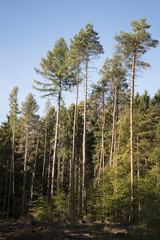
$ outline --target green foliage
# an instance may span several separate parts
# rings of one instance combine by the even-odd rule
[[[35,220],[40,221],[52,221],[53,219],[53,205],[52,201],[48,200],[48,198],[44,196],[39,196],[37,200],[33,201],[32,206],[31,204],[30,214]]]
[[[69,216],[68,205],[68,200],[67,195],[62,191],[58,191],[60,192],[57,192],[50,198],[43,196],[38,197],[35,201],[32,202],[30,210],[30,214],[35,220],[40,221],[61,221],[65,220]]]
[[[39,91],[44,92],[44,96],[43,94],[42,97],[51,96],[57,96],[59,91],[59,88],[62,88],[62,90],[68,90],[69,88],[72,84],[74,79],[73,78],[72,72],[70,72],[70,69],[67,64],[68,50],[67,44],[66,43],[63,37],[61,37],[55,44],[53,49],[52,51],[48,51],[47,56],[46,58],[42,58],[41,63],[40,62],[41,69],[36,69],[35,67],[36,72],[46,79],[44,80],[46,81],[42,82],[34,80],[35,86],[34,84],[34,88]],[[35,85],[39,86],[40,87],[36,87]]]
[[[143,18],[138,21],[133,20],[131,23],[130,23],[133,28],[133,32],[131,33],[121,31],[119,35],[117,33],[115,36],[115,40],[118,41],[119,46],[118,47],[119,49],[122,53],[125,58],[126,62],[129,67],[131,68],[133,55],[135,56],[136,60],[136,65],[139,67],[147,67],[151,66],[147,63],[140,60],[141,55],[145,54],[149,48],[153,47],[157,47],[157,46],[159,43],[159,41],[151,38],[151,34],[149,32],[145,31],[151,27],[152,26],[146,23],[146,18]]]

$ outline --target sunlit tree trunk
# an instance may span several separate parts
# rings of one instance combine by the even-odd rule
[[[79,156],[79,161],[78,165],[79,163],[78,168],[78,212],[80,215],[82,208],[82,203],[81,199],[82,201],[81,194],[81,153]]]
[[[59,189],[60,177],[60,162],[61,158],[59,153],[58,158],[57,171],[57,189]]]
[[[85,76],[85,92],[84,109],[84,121],[83,138],[83,159],[82,176],[82,211],[84,217],[86,214],[86,119],[87,103],[87,86],[88,74],[87,76],[88,72],[88,51],[86,54],[86,59]]]
[[[114,91],[113,105],[114,103],[113,108],[113,119],[112,134],[111,146],[110,161],[110,166],[113,162],[113,152],[115,152],[115,148],[114,147],[116,143],[115,139],[116,137],[116,132],[115,134],[116,130],[116,117],[117,101],[117,89],[115,86]]]
[[[48,165],[47,178],[47,196],[49,196],[50,190],[50,181],[51,167],[51,146],[50,148],[49,154]]]
[[[54,182],[55,166],[55,162],[56,156],[57,146],[58,136],[59,122],[60,108],[61,92],[61,81],[59,84],[59,88],[58,103],[57,114],[56,123],[55,138],[54,148],[53,159],[52,168],[52,172],[51,187],[51,196],[53,196],[54,190]]]
[[[73,138],[72,155],[71,167],[70,182],[70,189],[71,203],[72,206],[73,202],[75,196],[74,195],[75,190],[74,192],[74,180],[76,181],[75,177],[74,179],[75,173],[74,174],[75,168],[75,140],[76,128],[77,112],[78,99],[79,87],[79,66],[78,64],[77,71],[77,84],[76,99],[75,108],[74,115],[74,119],[73,134]]]
[[[104,173],[104,163],[105,165],[104,160],[104,138],[105,122],[105,103],[104,94],[104,90],[103,93],[103,105],[102,110],[103,108],[102,113],[102,129],[101,144],[101,149],[100,162],[99,175],[99,179],[100,181],[101,169],[103,169],[103,175]]]
[[[130,153],[131,161],[130,159],[131,171],[131,222],[135,221],[134,220],[134,208],[133,204],[134,200],[134,150],[133,133],[133,110],[134,94],[134,87],[135,71],[135,60],[136,56],[135,58],[136,51],[133,55],[132,72],[132,76],[131,91],[130,108]]]

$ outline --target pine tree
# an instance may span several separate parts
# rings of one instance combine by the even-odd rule
[[[93,26],[92,24],[88,23],[85,28],[85,32],[82,28],[79,33],[80,39],[82,41],[80,41],[83,57],[83,62],[85,66],[85,90],[84,109],[84,121],[83,140],[83,164],[82,183],[82,210],[84,217],[86,214],[86,121],[87,101],[87,91],[88,73],[88,69],[90,60],[97,57],[101,54],[103,53],[103,48],[99,41],[98,33],[94,31]]]
[[[126,62],[127,65],[131,68],[132,72],[131,90],[130,111],[130,147],[131,169],[131,206],[132,204],[131,211],[131,221],[135,220],[134,219],[133,214],[134,208],[133,210],[134,192],[134,145],[133,138],[134,140],[133,133],[133,111],[134,93],[134,89],[135,75],[136,67],[147,67],[151,66],[148,63],[141,61],[141,56],[147,52],[151,47],[155,47],[158,45],[158,41],[151,38],[151,34],[146,30],[152,26],[146,23],[146,18],[143,18],[138,21],[132,20],[131,25],[133,28],[133,32],[131,33],[121,31],[119,35],[118,34],[115,36],[115,40],[119,42],[120,50],[125,58]]]

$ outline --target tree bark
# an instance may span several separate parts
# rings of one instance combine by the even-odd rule
[[[134,52],[133,54],[133,58],[132,69],[132,76],[131,91],[130,108],[130,158],[131,174],[131,222],[135,221],[134,220],[134,208],[133,204],[134,200],[134,150],[133,133],[133,110],[134,94],[134,87],[135,71],[135,61],[136,57]]]
[[[32,176],[31,187],[31,192],[30,201],[31,203],[33,198],[34,192],[34,185],[35,181],[36,167],[38,153],[39,143],[39,134],[38,137],[36,147],[35,156],[33,170]]]
[[[72,154],[71,169],[70,188],[71,194],[70,192],[71,198],[71,204],[73,204],[74,196],[74,182],[75,178],[74,180],[75,173],[74,175],[75,167],[75,140],[76,128],[77,112],[78,99],[79,87],[79,64],[77,67],[77,84],[76,99],[75,108],[74,115],[74,119],[73,134],[73,139]]]
[[[27,168],[27,161],[28,153],[28,149],[29,133],[27,128],[26,134],[25,149],[25,153],[24,164],[24,168],[23,181],[22,196],[22,201],[21,214],[23,217],[24,213],[25,200],[26,184]]]
[[[114,100],[113,115],[113,119],[112,134],[111,148],[110,159],[110,166],[113,162],[113,152],[115,151],[114,147],[115,143],[115,138],[116,138],[115,134],[116,130],[116,116],[117,100],[117,89],[115,86],[114,91],[114,95],[113,102]]]
[[[60,178],[60,158],[61,160],[60,153],[58,157],[57,171],[57,190],[59,188]]]
[[[50,149],[49,153],[48,166],[48,171],[47,175],[48,173],[47,178],[47,195],[49,198],[50,186],[50,180],[51,166],[51,146]]]
[[[45,139],[44,154],[43,162],[42,177],[42,193],[43,195],[44,185],[44,177],[45,169],[46,159],[47,145],[47,124],[46,122],[45,131]]]
[[[103,106],[102,110],[103,108],[102,117],[102,129],[101,144],[101,149],[100,162],[99,175],[99,179],[100,181],[101,169],[102,167],[103,171],[103,175],[104,173],[104,135],[105,121],[105,103],[104,94],[104,90],[103,92]]]
[[[83,139],[83,160],[82,177],[82,211],[84,217],[86,214],[86,119],[87,103],[87,85],[88,75],[87,77],[88,69],[88,51],[87,51],[86,55],[86,59],[85,76],[85,92],[84,109],[84,122]]]
[[[78,166],[79,164],[78,169],[78,213],[80,214],[82,210],[82,203],[81,198],[82,200],[81,195],[81,160],[82,154],[79,154],[79,161]]]
[[[51,187],[51,196],[53,196],[54,190],[54,182],[55,166],[55,161],[56,157],[57,145],[58,138],[59,122],[60,109],[61,93],[61,80],[59,84],[59,88],[58,103],[57,114],[56,123],[55,138],[54,148],[53,159],[52,168],[52,172]]]

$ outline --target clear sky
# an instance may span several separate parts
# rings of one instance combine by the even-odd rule
[[[138,20],[146,16],[147,23],[151,24],[150,32],[154,39],[160,40],[160,0],[80,0],[0,0],[0,90],[0,122],[6,120],[6,115],[9,111],[9,95],[15,86],[19,86],[18,100],[20,108],[22,103],[30,92],[34,94],[40,107],[39,113],[43,115],[44,106],[45,100],[40,99],[40,94],[35,91],[32,87],[33,83],[33,79],[39,80],[39,76],[35,73],[34,68],[38,68],[42,57],[45,57],[48,50],[52,50],[56,40],[63,36],[69,46],[71,38],[83,27],[89,22],[94,25],[94,29],[98,32],[101,44],[103,45],[105,53],[94,64],[98,69],[90,74],[90,79],[89,83],[95,82],[99,80],[98,71],[102,66],[107,57],[112,58],[114,42],[113,36],[121,30],[126,31],[131,31],[130,23],[133,19]],[[152,49],[144,56],[144,60],[148,61],[152,66],[150,70],[144,70],[141,74],[141,76],[136,78],[136,91],[142,94],[146,88],[150,95],[154,96],[155,92],[160,88],[160,45],[156,49]],[[75,94],[74,92],[65,100],[68,105],[75,100]],[[83,99],[81,94],[80,100]]]

